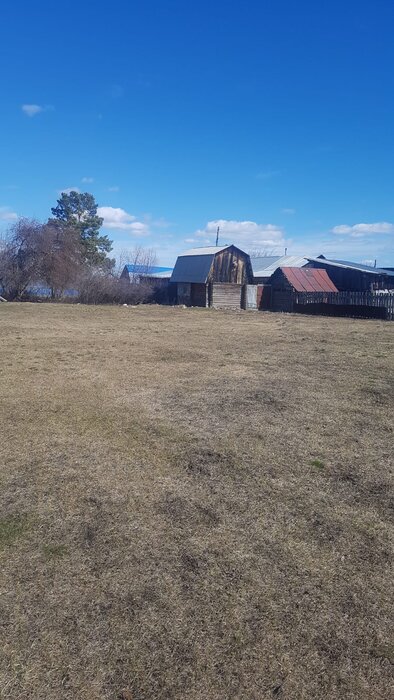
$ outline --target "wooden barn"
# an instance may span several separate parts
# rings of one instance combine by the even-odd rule
[[[329,293],[338,291],[325,270],[309,268],[298,268],[284,267],[276,270],[271,279],[272,301],[272,310],[277,311],[293,311],[294,299],[296,293],[313,293],[318,292]]]
[[[249,255],[233,245],[218,247],[212,246],[192,249],[187,251],[178,257],[171,277],[171,285],[174,291],[176,303],[192,306],[239,309],[249,305],[247,301],[251,297],[249,285],[253,286],[253,273]]]
[[[323,255],[316,258],[308,258],[308,267],[311,267],[325,270],[339,291],[361,291],[359,292],[374,291],[384,289],[394,289],[394,272],[387,269],[381,269],[367,265],[341,260],[332,260],[325,258]]]

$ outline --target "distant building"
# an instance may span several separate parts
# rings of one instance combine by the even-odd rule
[[[252,257],[251,260],[253,271],[254,280],[256,284],[267,284],[276,270],[283,267],[301,268],[309,264],[308,258],[301,256],[295,256],[285,255],[283,256],[270,256]]]
[[[394,289],[394,272],[386,269],[377,268],[362,264],[341,260],[335,260],[327,259],[322,255],[316,258],[308,258],[308,267],[318,268],[326,270],[329,276],[339,291],[371,291],[383,289]]]
[[[161,279],[170,279],[173,268],[138,264],[126,264],[123,269],[121,275],[121,279],[125,279],[129,281],[135,280],[136,278],[145,277]]]
[[[174,291],[174,299],[176,303],[191,306],[198,306],[220,308],[241,308],[244,302],[245,286],[253,283],[253,271],[249,255],[232,244],[224,246],[213,246],[190,249],[178,257],[170,281]]]
[[[320,292],[329,293],[338,291],[325,270],[321,269],[281,267],[277,269],[270,279],[271,293],[271,309],[274,311],[293,311],[294,297],[294,293],[311,293]]]

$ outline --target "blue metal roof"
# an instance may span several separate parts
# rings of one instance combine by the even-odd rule
[[[167,267],[143,265],[141,264],[125,264],[126,271],[132,274],[141,274],[154,275],[158,273],[167,272],[171,272],[173,268]]]

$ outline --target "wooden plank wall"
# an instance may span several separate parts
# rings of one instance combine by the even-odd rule
[[[241,298],[242,286],[238,284],[212,284],[211,304],[213,308],[234,309],[241,309]]]
[[[315,310],[315,313],[324,313],[324,304],[334,308],[332,310],[327,308],[326,311],[335,316],[335,307],[337,307],[338,315],[353,316],[351,315],[375,318],[385,318],[388,320],[394,320],[394,293],[378,294],[372,292],[348,291],[344,291],[336,293],[294,293],[294,311],[301,310],[305,313],[308,313],[308,305],[319,305],[320,310]],[[310,313],[314,313],[311,307]],[[306,309],[300,309],[301,306]]]

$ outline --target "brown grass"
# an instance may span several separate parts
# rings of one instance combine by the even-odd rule
[[[393,667],[391,549],[392,542],[393,352],[393,324],[375,321],[150,307],[127,308],[2,304],[0,310],[1,467],[0,478],[0,619],[2,627],[1,697],[10,700],[141,700],[380,699],[389,698]]]

